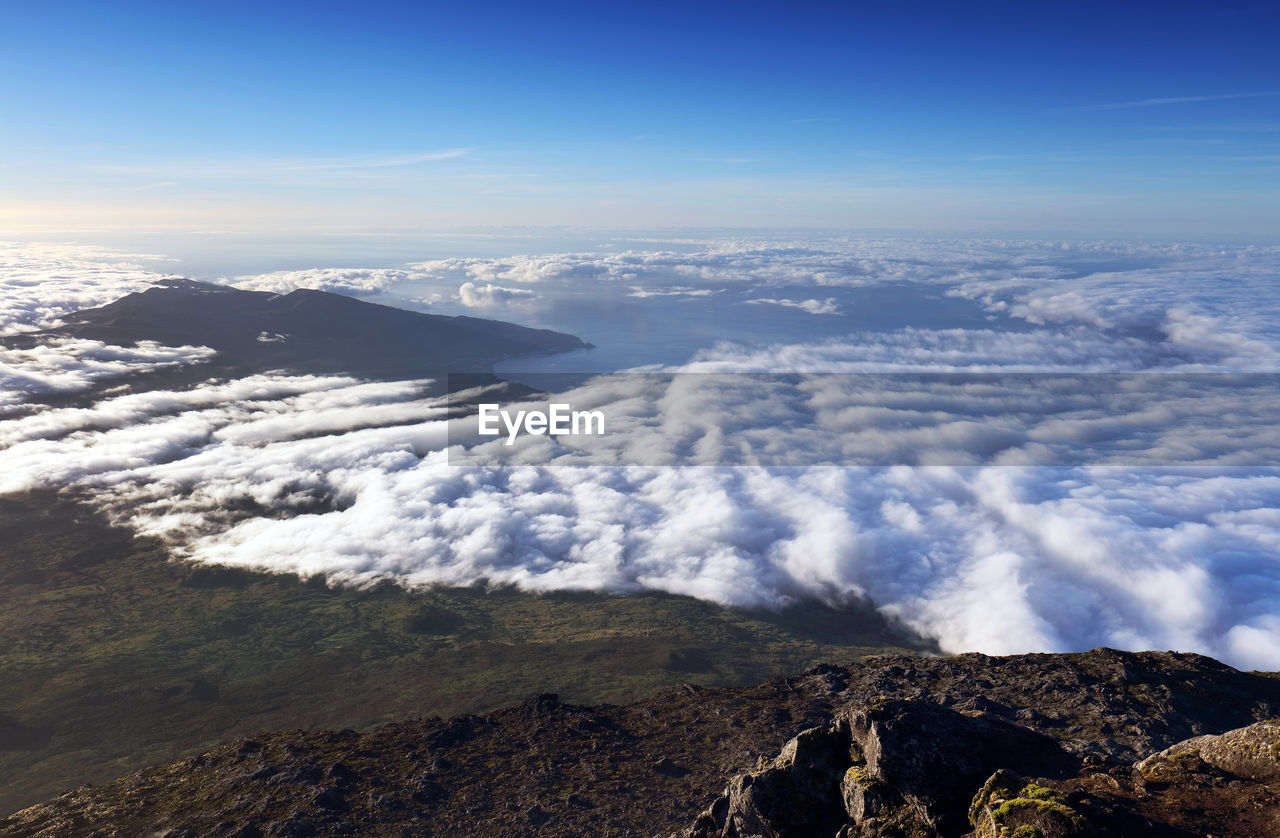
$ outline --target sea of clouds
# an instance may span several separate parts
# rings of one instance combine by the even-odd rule
[[[862,595],[951,651],[1080,650],[1100,645],[1201,651],[1242,667],[1280,669],[1280,473],[1266,433],[1276,412],[1265,391],[1225,391],[1203,415],[1242,416],[1251,435],[1226,440],[1209,418],[1174,438],[1161,433],[1168,417],[1137,405],[1088,404],[1058,427],[1042,418],[994,430],[990,395],[923,392],[885,407],[821,374],[772,383],[741,375],[711,395],[683,391],[691,376],[607,378],[581,384],[575,401],[608,407],[617,422],[600,442],[618,453],[612,466],[540,437],[505,453],[487,442],[494,465],[451,465],[446,407],[413,382],[363,382],[344,377],[261,375],[170,392],[120,392],[75,407],[39,406],[34,395],[80,389],[135,368],[202,361],[209,351],[198,347],[109,347],[68,342],[3,354],[0,366],[0,492],[52,487],[87,491],[121,523],[168,540],[186,558],[363,584],[388,577],[409,585],[490,583],[532,590],[669,591],[732,605],[772,607],[813,597],[834,601]],[[227,280],[264,291],[311,287],[389,298],[431,284],[419,303],[443,300],[508,316],[558,290],[589,285],[627,299],[712,301],[741,288],[763,318],[775,310],[832,318],[863,290],[893,284],[979,305],[995,319],[990,327],[912,327],[810,339],[710,342],[681,368],[691,372],[909,373],[942,371],[1280,373],[1280,250],[1089,243],[830,238],[818,241],[654,242],[653,250],[426,261],[393,269],[299,271]],[[70,310],[107,301],[156,279],[113,254],[82,249],[13,245],[0,250],[0,330],[12,333],[46,327]],[[907,456],[930,445],[947,451],[1085,445],[1099,436],[1139,439],[1150,456],[1120,465],[937,465]],[[762,467],[725,440],[747,438],[782,452],[843,444],[870,430],[881,436],[860,441],[883,456],[874,467]],[[994,399],[999,405],[1037,396],[1033,387]]]

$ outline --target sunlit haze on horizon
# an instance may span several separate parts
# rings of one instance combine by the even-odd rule
[[[434,4],[68,2],[12,5],[0,41],[0,234],[126,237],[223,232],[270,234],[417,233],[438,228],[561,225],[601,227],[810,227],[1209,240],[1273,237],[1280,224],[1280,68],[1275,58],[1280,12],[1269,3],[877,4],[556,3]]]

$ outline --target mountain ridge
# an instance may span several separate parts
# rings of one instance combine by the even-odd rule
[[[0,833],[18,836],[163,834],[167,836],[402,835],[550,836],[641,835],[692,838],[890,838],[1030,836],[1259,836],[1280,828],[1280,725],[1265,722],[1280,715],[1280,676],[1241,672],[1194,653],[1096,651],[1086,653],[924,658],[892,655],[846,666],[825,665],[749,688],[674,687],[631,705],[576,706],[546,694],[494,713],[393,723],[362,733],[292,731],[259,735],[98,787],[85,787],[0,820]],[[1238,758],[1247,745],[1253,767],[1243,772]]]

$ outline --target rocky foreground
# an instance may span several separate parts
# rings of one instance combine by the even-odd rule
[[[746,689],[673,688],[632,705],[587,707],[562,704],[548,694],[491,715],[402,722],[367,731],[269,733],[96,787],[84,787],[0,821],[5,836],[440,836],[662,836],[744,838],[751,836],[963,836],[1025,838],[1064,836],[1280,836],[1280,721],[1280,676],[1240,672],[1200,655],[1101,650],[1079,655],[961,656],[946,658],[883,657],[847,667],[825,666]]]

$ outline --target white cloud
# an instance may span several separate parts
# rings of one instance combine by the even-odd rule
[[[830,297],[824,300],[808,299],[800,301],[778,298],[756,298],[745,301],[749,304],[767,304],[800,309],[810,314],[821,315],[836,315],[841,313],[835,299]]]
[[[183,391],[112,395],[87,408],[50,409],[0,422],[0,490],[73,486],[92,491],[105,508],[137,530],[166,537],[189,558],[364,583],[389,577],[407,585],[492,583],[538,590],[670,591],[735,605],[771,606],[812,597],[866,596],[952,651],[1016,652],[1113,646],[1196,650],[1244,667],[1280,667],[1280,468],[937,466],[909,458],[930,446],[1081,448],[1117,438],[1145,446],[1152,463],[1214,457],[1259,439],[1225,439],[1212,410],[1195,414],[1195,392],[1170,391],[1170,404],[1198,419],[1172,435],[1156,405],[1115,393],[1045,393],[1041,387],[941,390],[907,385],[889,394],[858,391],[821,375],[780,384],[733,378],[710,390],[655,378],[603,379],[583,388],[582,399],[607,406],[617,421],[589,452],[620,463],[569,468],[450,466],[446,421],[414,382],[370,384],[339,378],[257,376]],[[407,277],[469,284],[477,299],[528,290],[501,285],[616,280],[619,296],[641,289],[738,287],[779,299],[777,285],[856,288],[888,283],[960,295],[1017,318],[1026,330],[915,328],[822,341],[708,348],[688,368],[701,371],[1080,371],[1277,369],[1276,251],[1020,242],[818,242],[721,241],[688,253],[664,251],[422,263],[402,269]],[[37,292],[11,308],[28,328],[144,275],[55,254],[52,265],[28,261],[26,275],[54,280],[47,312]],[[110,357],[110,347],[61,345],[19,360],[54,386],[84,381],[115,363],[169,363],[185,350],[141,347],[151,357]],[[666,468],[625,462],[751,461],[752,452],[824,450],[833,457],[900,452],[903,466]],[[537,437],[512,447],[511,462],[591,462],[584,452]],[[307,272],[309,279],[275,275],[267,284],[306,281],[393,290],[400,275]],[[1268,431],[1275,406],[1244,390],[1217,405]],[[1066,413],[1045,417],[1032,409],[1052,396]],[[990,412],[1026,405],[998,427]]]
[[[1280,96],[1280,91],[1264,91],[1260,92],[1230,93],[1224,94],[1164,97],[1157,97],[1130,101],[1080,106],[1073,110],[1103,110],[1141,108],[1174,104],[1181,104]]]
[[[1170,352],[1169,348],[1133,337],[1100,335],[1096,330],[1077,325],[1061,329],[1015,332],[986,329],[908,329],[859,335],[854,339],[831,339],[810,343],[747,345],[724,342],[696,354],[682,369],[697,372],[827,372],[831,373],[959,371],[978,372],[1109,372],[1184,368],[1185,358]]]
[[[62,317],[70,312],[103,305],[129,293],[143,290],[162,277],[142,268],[132,261],[138,259],[156,260],[161,257],[134,255],[86,245],[0,242],[0,335],[47,329],[59,324]]]
[[[666,288],[646,288],[632,285],[632,289],[626,296],[639,299],[644,299],[656,297],[680,297],[684,298],[709,296],[716,292],[716,290],[704,288],[700,289],[689,286],[673,286]]]
[[[953,651],[1008,652],[1110,645],[1197,649],[1242,665],[1260,665],[1280,650],[1260,629],[1280,605],[1275,509],[1280,502],[1280,470],[1222,473],[1201,469],[875,467],[867,468],[460,467],[448,465],[440,404],[419,398],[413,383],[364,385],[338,379],[258,377],[183,393],[150,393],[105,400],[87,411],[55,411],[11,422],[0,460],[6,490],[73,484],[88,489],[139,531],[167,537],[194,559],[365,583],[388,577],[409,585],[493,583],[538,590],[664,590],[742,606],[773,606],[804,598],[866,595]],[[618,405],[631,398],[633,420],[619,428],[626,444],[678,452],[734,420],[790,445],[783,422],[791,404],[770,398],[776,414],[754,415],[686,393],[630,393],[614,381],[597,397]],[[255,504],[277,511],[267,518],[228,513]]]
[[[174,181],[163,181],[138,186],[128,187],[128,191],[147,191],[157,189],[171,188],[180,185]]]
[[[468,148],[456,148],[410,154],[335,160],[295,161],[282,164],[280,168],[300,170],[329,169],[357,169],[411,166],[421,163],[460,158],[467,155],[472,151]]]
[[[96,382],[183,364],[199,363],[213,356],[215,351],[203,346],[166,347],[151,341],[144,341],[132,347],[110,346],[99,341],[81,340],[58,340],[23,349],[0,347],[0,415],[14,412],[25,407],[32,397],[53,393],[68,393],[86,389]]]
[[[317,268],[292,271],[281,271],[264,274],[228,278],[225,283],[241,289],[284,294],[297,289],[310,289],[357,296],[380,294],[395,283],[409,281],[415,278],[413,272],[397,269],[348,268]]]
[[[469,281],[462,284],[458,290],[459,301],[464,305],[470,307],[480,307],[484,308],[513,303],[529,301],[535,296],[533,292],[526,289],[520,289],[498,286],[488,283],[481,285]]]
[[[283,174],[296,173],[355,171],[412,166],[424,163],[460,158],[472,152],[470,148],[455,148],[397,155],[312,158],[242,159],[174,161],[141,166],[129,165],[113,165],[101,167],[101,172],[169,179],[199,180],[208,179],[252,179],[272,178]]]

